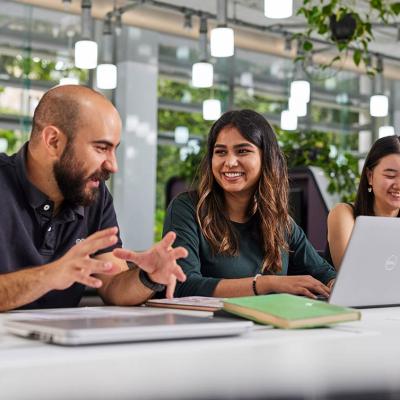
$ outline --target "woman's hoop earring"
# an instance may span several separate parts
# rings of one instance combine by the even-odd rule
[[[369,186],[367,190],[368,190],[369,193],[372,193],[372,186]]]

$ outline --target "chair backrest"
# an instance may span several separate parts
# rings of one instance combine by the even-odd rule
[[[165,189],[165,207],[167,208],[171,201],[179,194],[188,190],[189,186],[186,181],[182,178],[181,177],[173,176],[167,181]]]
[[[327,182],[322,171],[314,167],[298,167],[289,169],[289,200],[290,214],[299,226],[301,226],[311,243],[317,250],[324,251],[327,245],[327,218],[331,204],[335,202],[331,195],[327,192]]]

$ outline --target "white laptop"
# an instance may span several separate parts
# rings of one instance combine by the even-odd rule
[[[7,330],[11,333],[24,337],[62,345],[75,345],[157,340],[229,336],[238,335],[248,332],[253,326],[252,322],[202,316],[185,315],[178,313],[154,310],[147,308],[126,308],[126,310],[116,307],[109,310],[104,306],[96,310],[91,308],[81,309],[44,310],[27,313],[16,313],[6,320],[4,324]]]
[[[356,220],[354,228],[337,276],[335,284],[329,299],[329,303],[345,306],[358,307],[370,307],[400,305],[400,218],[360,216]]]

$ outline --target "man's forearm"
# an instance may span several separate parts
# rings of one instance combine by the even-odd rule
[[[110,304],[123,306],[132,305],[139,305],[143,303],[153,296],[154,292],[142,284],[139,278],[139,273],[140,269],[136,267],[136,268],[122,272],[117,275],[114,275],[110,281],[99,290],[101,296],[106,303]]]
[[[24,269],[17,272],[2,274],[0,276],[0,311],[8,311],[30,303],[47,293],[51,289],[47,283],[45,277],[46,266],[38,267]]]

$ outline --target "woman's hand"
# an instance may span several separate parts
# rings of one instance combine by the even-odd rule
[[[326,285],[331,291],[335,283],[335,279],[331,279]]]
[[[262,284],[261,291],[263,293],[268,293],[272,292],[279,293],[287,293],[306,296],[310,298],[316,299],[318,294],[328,298],[330,293],[330,288],[321,282],[309,275],[289,276],[281,276],[267,275],[261,277]]]

